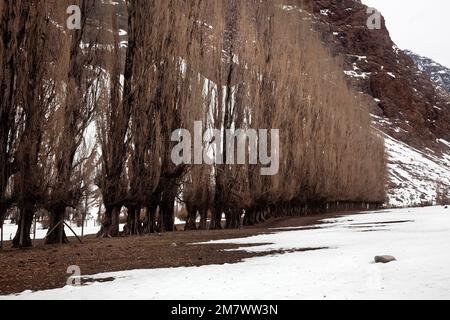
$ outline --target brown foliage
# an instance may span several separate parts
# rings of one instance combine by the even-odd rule
[[[81,30],[69,31],[63,27],[69,2],[45,0],[36,2],[18,0],[13,3],[0,1],[0,24],[5,33],[0,48],[1,80],[0,123],[0,215],[13,201],[19,206],[21,227],[14,242],[19,246],[31,245],[27,235],[35,212],[41,206],[50,211],[51,227],[62,221],[66,208],[88,207],[89,199],[94,197],[93,174],[106,210],[100,236],[118,236],[119,216],[123,206],[128,208],[127,229],[130,234],[174,230],[174,200],[181,198],[188,209],[186,229],[207,228],[207,214],[211,212],[211,228],[221,228],[222,213],[226,214],[228,228],[240,227],[241,213],[246,212],[246,224],[256,223],[271,214],[296,214],[318,210],[339,209],[385,202],[385,160],[383,140],[371,129],[368,111],[354,92],[348,88],[339,67],[299,12],[284,10],[279,1],[165,1],[127,0],[126,12],[118,12],[120,6],[86,0],[78,0],[83,18]],[[229,165],[175,165],[171,159],[173,130],[182,128],[194,132],[194,121],[202,121],[204,128],[218,129],[224,137],[227,129],[280,129],[280,172],[273,176],[261,176],[261,164]],[[119,32],[123,27],[128,31],[128,47],[121,47]],[[224,160],[230,153],[224,139],[214,152],[222,151]],[[89,138],[89,126],[94,118],[97,135]],[[49,242],[65,238],[62,227]],[[199,212],[202,222],[197,227],[196,218]],[[122,25],[126,16],[127,26]]]

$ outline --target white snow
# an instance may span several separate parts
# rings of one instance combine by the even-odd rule
[[[445,154],[441,157],[437,156],[430,150],[426,152],[418,150],[387,135],[384,135],[387,155],[388,155],[389,180],[394,186],[388,190],[388,206],[401,207],[419,205],[423,203],[432,203],[436,200],[437,190],[440,184],[450,186],[450,156]]]
[[[297,6],[287,5],[282,5],[281,8],[282,10],[289,11],[293,11],[293,10],[297,11],[301,13],[303,13],[303,10]],[[310,15],[309,13],[306,14]]]
[[[391,72],[387,72],[387,74],[391,77],[395,79],[397,77]]]
[[[359,73],[353,70],[348,70],[343,72],[348,76],[355,78],[359,78],[366,79],[370,77],[371,73],[369,72],[363,72]]]
[[[98,279],[112,277],[116,279],[111,282],[97,283],[80,287],[68,286],[64,288],[37,292],[28,291],[16,296],[1,297],[8,299],[223,299],[430,299],[450,299],[450,210],[439,207],[415,209],[400,209],[349,216],[329,221],[312,229],[302,229],[291,231],[279,230],[275,233],[240,239],[217,241],[213,243],[267,244],[244,250],[259,252],[263,251],[325,247],[329,249],[271,255],[247,259],[242,263],[196,267],[128,271],[94,275]],[[378,255],[394,255],[398,260],[389,264],[374,264],[374,257]]]
[[[384,137],[388,166],[387,207],[404,207],[435,204],[437,196],[437,191],[439,187],[450,187],[450,143],[442,139],[436,141],[442,144],[442,153],[438,153],[428,148],[421,150],[415,148],[388,135],[381,131],[378,132]],[[378,116],[372,114],[373,125],[376,130],[380,130],[380,127],[385,129],[389,128],[398,133],[402,132],[407,134],[409,129],[400,127],[399,122],[409,126],[409,122],[386,118]]]
[[[443,144],[447,146],[448,147],[450,147],[450,142],[447,141],[443,139],[439,139],[438,141]]]
[[[393,47],[392,48],[395,54],[398,54],[400,50],[397,46],[398,45],[393,45]]]
[[[362,61],[367,63],[367,58],[368,58],[367,56],[355,55],[351,54],[347,54],[347,56],[355,58],[359,59],[358,60],[358,62]]]

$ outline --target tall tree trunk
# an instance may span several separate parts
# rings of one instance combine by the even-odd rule
[[[18,226],[17,231],[12,243],[14,248],[26,248],[32,246],[32,241],[30,235],[31,228],[33,222],[34,210],[33,206],[26,205],[21,208],[19,217],[18,222]]]
[[[119,219],[121,207],[117,206],[113,206],[106,209],[104,220],[101,229],[97,235],[97,236],[102,237],[118,237],[119,235]]]
[[[7,204],[3,202],[0,199],[0,226],[3,227],[4,221],[6,217],[7,209]]]
[[[210,226],[210,230],[221,230],[222,228],[222,209],[221,209],[217,207],[212,210]]]
[[[127,225],[126,225],[124,230],[126,235],[137,235],[139,234],[140,214],[140,208],[132,206],[131,206],[129,207],[128,208]]]
[[[197,216],[197,209],[195,206],[187,205],[187,209],[188,213],[186,222],[185,227],[185,231],[192,230],[197,230],[196,220]]]
[[[161,227],[164,229],[160,230],[166,232],[171,232],[175,231],[174,219],[174,215],[175,193],[172,189],[168,191],[163,193],[163,197],[160,206],[160,215],[162,218],[162,222]]]
[[[58,208],[60,209],[53,210],[50,216],[50,224],[48,232],[52,231],[49,235],[48,233],[46,239],[45,244],[65,244],[70,243],[66,235],[64,228],[64,222],[65,208]]]
[[[234,209],[229,209],[226,214],[226,229],[239,229],[240,227],[240,210]]]
[[[207,220],[208,210],[206,209],[201,209],[200,212],[200,219],[199,230],[207,230]]]
[[[247,209],[245,215],[243,225],[246,226],[251,226],[255,224],[256,222],[255,215],[256,217],[255,210],[253,209]]]
[[[147,208],[146,213],[146,220],[144,226],[144,233],[149,234],[155,233],[156,231],[156,217],[157,205],[153,204],[149,204]]]

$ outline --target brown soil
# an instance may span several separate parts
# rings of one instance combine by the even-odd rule
[[[85,276],[99,273],[138,269],[146,269],[231,263],[236,263],[251,257],[284,253],[280,252],[250,253],[242,251],[223,251],[227,249],[242,247],[242,245],[208,244],[199,245],[195,243],[213,240],[238,238],[273,232],[272,228],[297,227],[317,224],[320,219],[335,217],[337,215],[319,215],[321,216],[273,219],[255,227],[238,230],[173,232],[156,235],[117,238],[113,239],[99,239],[94,236],[85,237],[83,245],[72,238],[70,244],[64,245],[45,246],[41,241],[37,242],[35,248],[24,250],[12,249],[10,243],[6,243],[5,249],[0,251],[0,295],[19,293],[28,290],[42,290],[64,287],[69,274],[66,273],[68,266],[75,265],[79,266]],[[323,248],[304,248],[297,251],[314,250]],[[85,283],[94,281],[89,278],[84,278]],[[111,281],[110,278],[103,281]]]

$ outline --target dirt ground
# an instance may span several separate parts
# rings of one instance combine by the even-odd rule
[[[312,225],[317,224],[319,220],[339,216],[338,215],[320,215],[308,217],[296,217],[270,220],[259,226],[238,230],[202,231],[176,232],[143,236],[125,237],[110,239],[100,239],[93,236],[85,237],[83,245],[71,237],[71,244],[47,246],[38,241],[35,248],[23,250],[12,249],[10,243],[6,243],[4,250],[0,250],[0,295],[6,295],[18,293],[28,290],[32,291],[64,287],[68,277],[67,270],[68,266],[75,265],[79,266],[83,275],[91,275],[99,273],[138,269],[146,269],[231,263],[237,263],[246,258],[283,252],[250,253],[242,251],[223,251],[227,249],[242,247],[241,245],[199,245],[195,243],[213,240],[238,238],[273,232],[272,228],[286,228]],[[84,283],[93,281],[85,277]]]

